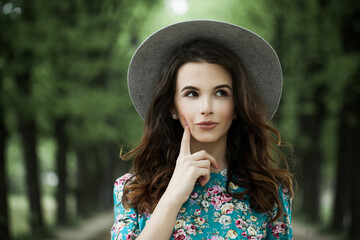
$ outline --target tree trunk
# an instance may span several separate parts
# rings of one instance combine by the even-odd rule
[[[57,166],[57,173],[59,181],[57,189],[57,224],[62,225],[66,223],[68,219],[66,203],[67,188],[66,181],[67,174],[66,155],[68,147],[68,140],[66,132],[66,125],[67,121],[65,118],[57,119],[54,121],[55,137],[57,144],[56,162]]]
[[[86,168],[86,163],[84,150],[79,149],[76,151],[77,159],[77,182],[76,193],[77,211],[77,215],[80,216],[85,216],[89,207],[88,208],[88,203],[86,194],[87,188],[87,183],[86,179],[88,176]]]
[[[312,146],[305,152],[307,152],[302,162],[302,179],[303,177],[302,185],[304,193],[303,194],[303,203],[302,208],[304,213],[313,221],[318,222],[320,219],[319,209],[320,203],[320,193],[321,171],[321,157],[319,153],[318,136],[314,136],[318,133],[315,131],[310,135],[315,138],[308,137],[314,140],[311,144]],[[310,117],[306,122],[311,120]]]
[[[119,157],[119,147],[109,142],[103,145],[107,152],[105,155],[107,157],[102,160],[106,163],[102,166],[102,173],[99,196],[100,202],[100,206],[105,209],[111,209],[113,206],[113,188],[115,180],[119,177],[123,175],[128,172],[131,166],[131,161],[122,161]]]
[[[350,234],[349,239],[354,240],[360,240],[360,218],[359,220],[360,212],[360,191],[358,190],[360,185],[360,176],[359,172],[360,166],[360,150],[358,140],[360,132],[360,110],[359,106],[360,98],[360,84],[359,80],[360,76],[360,66],[359,62],[360,47],[359,43],[360,39],[360,33],[359,29],[355,23],[360,23],[360,14],[359,16],[360,6],[359,1],[351,0],[344,4],[348,7],[347,11],[342,11],[347,14],[342,16],[342,31],[343,47],[344,53],[354,56],[353,61],[357,63],[357,67],[351,77],[352,81],[349,82],[344,92],[345,94],[345,107],[348,111],[345,116],[348,118],[347,124],[351,130],[349,133],[350,137],[347,148],[350,164],[347,166],[351,169],[350,186],[349,190],[351,198],[350,205],[351,220],[350,227]]]
[[[355,240],[360,240],[360,218],[359,220],[360,212],[360,192],[358,189],[360,185],[360,176],[359,172],[360,166],[360,152],[358,144],[358,139],[360,132],[360,127],[358,123],[352,134],[352,141],[351,145],[353,148],[352,150],[353,154],[351,168],[352,172],[351,177],[352,175],[351,181],[352,185],[351,190],[351,214],[350,235],[350,239]],[[360,115],[358,112],[358,122],[360,119]]]
[[[21,109],[18,109],[18,128],[22,142],[22,146],[25,163],[28,195],[30,206],[30,223],[32,232],[35,234],[41,233],[44,228],[42,211],[40,201],[40,193],[39,176],[38,167],[37,144],[37,129],[34,117],[31,110],[27,109],[30,106],[26,106]],[[24,71],[19,73],[16,77],[17,87],[20,93],[24,97],[31,98],[30,85],[30,69],[25,69]],[[31,59],[31,53],[27,52],[24,56],[24,61],[28,61]]]
[[[40,187],[39,182],[38,161],[38,157],[36,152],[37,148],[36,125],[34,120],[32,119],[27,120],[19,119],[19,130],[22,141],[22,144],[26,169],[26,174],[28,195],[30,204],[30,223],[32,231],[35,234],[41,233],[44,227],[42,211],[40,201]]]
[[[344,219],[347,214],[349,214],[350,199],[351,171],[351,149],[349,149],[351,141],[350,134],[351,136],[351,130],[345,120],[345,112],[342,108],[339,115],[342,116],[339,121],[338,136],[338,147],[336,175],[335,202],[334,203],[332,221],[332,230],[341,232],[346,227],[344,224]]]
[[[338,169],[339,174],[338,174],[334,213],[333,220],[333,225],[336,230],[349,229],[349,239],[354,240],[360,240],[360,223],[359,218],[360,212],[360,208],[359,204],[360,200],[360,192],[357,190],[360,185],[360,176],[359,172],[360,166],[360,150],[358,146],[358,139],[360,132],[360,127],[359,123],[360,119],[360,112],[358,107],[358,103],[360,100],[360,95],[351,91],[360,85],[357,83],[358,77],[354,77],[354,81],[348,84],[348,86],[345,90],[348,94],[340,113],[339,137],[338,160],[338,164],[343,170]],[[351,219],[350,226],[344,226],[343,221],[344,217],[350,213]]]
[[[0,103],[0,195],[1,193],[0,202],[0,239],[11,239],[9,227],[8,206],[8,197],[7,185],[6,162],[6,158],[5,154],[7,134],[6,128],[4,120],[4,113],[3,100]],[[2,88],[2,83],[0,83],[0,87]]]
[[[102,169],[101,184],[100,182],[99,196],[100,204],[101,208],[107,209],[111,209],[113,205],[113,199],[112,195],[113,185],[114,178],[113,180],[114,170],[115,160],[117,159],[116,154],[116,147],[112,144],[108,142],[108,143],[104,144],[104,151],[107,153],[104,156],[103,162],[104,162]]]
[[[303,210],[310,219],[315,222],[320,222],[320,201],[321,191],[320,187],[321,183],[321,177],[322,173],[321,169],[322,163],[321,144],[321,127],[323,123],[325,112],[324,113],[325,108],[322,100],[323,92],[324,91],[320,86],[314,93],[314,98],[313,100],[316,108],[316,112],[310,116],[302,116],[301,127],[302,131],[311,141],[306,151],[307,153],[303,161],[303,188],[304,192],[303,199]]]
[[[355,75],[353,79],[354,80],[352,84],[349,84],[351,90],[358,89],[352,92],[353,98],[350,98],[349,102],[350,104],[350,110],[348,115],[351,120],[352,117],[352,121],[348,123],[352,127],[351,136],[348,147],[349,154],[352,154],[349,167],[351,168],[351,186],[350,190],[351,198],[351,214],[350,235],[350,239],[355,240],[360,240],[360,218],[359,220],[360,212],[360,191],[358,190],[360,185],[360,176],[359,172],[360,168],[360,151],[358,138],[360,133],[360,109],[358,105],[360,101],[360,85],[359,81],[360,73],[360,68]]]
[[[96,147],[88,145],[85,147],[77,149],[77,188],[76,192],[77,206],[77,214],[81,217],[85,217],[97,210],[99,206],[98,195],[99,197],[99,185],[100,179],[101,169],[98,162],[97,157]]]

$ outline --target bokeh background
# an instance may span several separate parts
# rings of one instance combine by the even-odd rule
[[[359,143],[360,127],[360,0],[291,0],[78,0],[0,0],[0,229],[0,239],[108,239],[112,220],[112,190],[115,179],[129,170],[130,162],[121,161],[118,156],[121,148],[128,150],[137,143],[142,132],[143,122],[133,108],[127,90],[126,75],[129,62],[138,45],[152,32],[171,23],[192,19],[218,19],[243,26],[264,37],[276,50],[282,63],[284,75],[283,98],[273,123],[280,131],[284,140],[292,144],[295,151],[295,159],[290,164],[298,183],[293,209],[295,239],[360,239],[360,147]]]

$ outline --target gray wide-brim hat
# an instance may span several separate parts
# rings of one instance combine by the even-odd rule
[[[161,69],[169,58],[170,54],[177,48],[193,40],[202,39],[211,40],[220,44],[237,54],[242,60],[243,64],[254,83],[258,93],[266,107],[267,119],[270,120],[276,112],[281,97],[282,89],[282,73],[280,61],[272,47],[262,38],[258,35],[246,29],[239,26],[219,21],[209,20],[193,20],[176,23],[165,27],[157,31],[148,37],[139,47],[134,54],[131,60],[128,71],[128,86],[130,95],[134,106],[140,116],[144,119],[154,91]]]

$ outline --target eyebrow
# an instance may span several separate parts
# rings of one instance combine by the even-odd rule
[[[223,88],[227,88],[232,91],[232,88],[227,84],[221,84],[223,85],[219,85],[214,88],[215,89]]]
[[[199,91],[199,88],[192,86],[186,86],[179,92],[182,92],[186,90],[194,90]],[[227,88],[232,91],[232,88],[227,84],[221,84],[223,85],[219,85],[213,88],[216,90],[216,89]]]

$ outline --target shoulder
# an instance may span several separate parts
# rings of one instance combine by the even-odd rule
[[[122,176],[116,179],[114,186],[115,189],[121,189],[119,188],[123,189],[123,186],[124,188],[126,182],[133,177],[133,174],[129,173],[127,173]]]
[[[116,179],[114,186],[114,212],[115,220],[111,230],[111,236],[113,240],[118,239],[135,239],[139,235],[141,230],[145,225],[145,220],[138,215],[137,209],[132,207],[126,208],[122,203],[123,190],[126,184],[133,179],[133,174],[128,173]]]
[[[116,180],[114,184],[114,188],[113,192],[114,196],[114,202],[116,203],[120,203],[122,198],[123,192],[123,188],[124,190],[125,185],[133,176],[133,174],[129,173],[127,173],[117,179]]]
[[[283,207],[285,212],[289,212],[292,204],[292,194],[290,190],[284,185],[279,185],[279,197],[281,202],[282,200]]]
[[[278,192],[277,192],[280,205],[279,206],[276,202],[272,210],[268,212],[270,217],[272,218],[275,217],[280,209],[282,210],[284,216],[291,216],[292,200],[292,195],[288,188],[282,184],[278,184]]]

